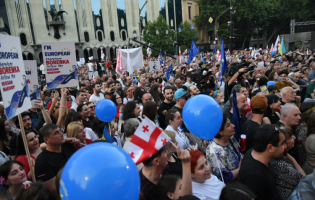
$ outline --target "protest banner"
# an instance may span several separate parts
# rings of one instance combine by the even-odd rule
[[[35,104],[34,106],[34,101],[40,98],[40,92],[38,84],[37,71],[36,61],[34,60],[25,60],[24,62],[25,72],[27,80],[31,103],[33,108],[36,108]]]
[[[46,67],[46,75],[47,89],[78,86],[78,75],[76,59],[75,52],[75,47],[74,42],[47,42],[42,44],[43,60]]]
[[[20,43],[20,38],[18,37],[0,34],[0,77],[1,92],[5,109],[6,114],[8,120],[18,115],[21,131],[22,136],[27,157],[30,169],[31,169],[32,181],[36,182],[32,163],[30,157],[30,153],[28,148],[28,144],[26,138],[21,113],[31,108],[31,104],[27,78],[25,74],[25,70],[24,65]],[[34,71],[37,73],[37,70]],[[36,64],[35,67],[36,70]]]
[[[0,60],[1,92],[7,117],[9,119],[31,108],[30,94],[29,93],[27,78],[26,79],[25,71],[19,37],[11,36],[0,34]]]
[[[159,61],[151,61],[149,62],[150,70],[151,71],[157,71],[161,69],[161,66]]]

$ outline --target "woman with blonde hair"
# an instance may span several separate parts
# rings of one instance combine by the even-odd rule
[[[67,137],[70,138],[75,138],[80,140],[80,144],[76,145],[76,148],[79,149],[88,144],[92,143],[92,140],[86,138],[86,133],[84,129],[84,125],[80,122],[74,121],[69,124],[68,123],[67,130]]]
[[[174,132],[169,130],[164,130],[163,132],[168,135],[171,139],[171,141],[165,144],[165,147],[168,152],[167,157],[168,166],[170,167],[171,174],[175,174],[181,177],[182,177],[182,166],[181,161],[178,157],[177,154],[177,150],[175,146],[178,144],[175,138],[176,136]]]

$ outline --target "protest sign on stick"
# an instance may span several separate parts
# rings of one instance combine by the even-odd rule
[[[31,103],[33,108],[36,108],[35,104],[34,106],[34,101],[39,99],[40,97],[40,92],[38,84],[37,71],[36,61],[34,60],[25,60],[24,62],[25,72],[27,80]]]
[[[157,71],[161,69],[160,61],[151,61],[149,62],[150,70],[151,71]]]
[[[31,108],[30,94],[29,93],[27,78],[26,79],[25,71],[19,37],[11,36],[0,34],[0,78],[1,92],[6,113],[8,119],[10,119],[30,108]]]
[[[43,60],[46,67],[46,75],[47,89],[78,86],[78,75],[76,59],[75,52],[75,47],[74,42],[47,42],[42,44]]]

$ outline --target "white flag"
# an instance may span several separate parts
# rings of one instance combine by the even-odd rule
[[[280,38],[278,34],[277,39],[274,47],[274,51],[278,51],[281,43],[280,42]]]
[[[101,51],[101,59],[104,59],[105,55],[102,49]]]

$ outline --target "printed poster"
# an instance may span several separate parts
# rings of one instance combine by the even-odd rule
[[[1,92],[6,113],[8,120],[15,116],[31,108],[31,104],[27,78],[26,79],[25,71],[19,37],[0,34],[0,82]]]
[[[42,42],[43,61],[46,68],[46,75],[47,89],[61,88],[66,87],[71,87],[78,86],[78,75],[76,58],[75,51],[75,46],[74,42],[47,42],[43,43]]]
[[[151,71],[157,71],[161,69],[160,62],[161,61],[151,61],[149,62],[150,70]]]
[[[39,99],[40,97],[40,89],[38,83],[37,69],[36,62],[35,60],[24,60],[23,63],[24,61],[25,72],[28,84],[28,87],[30,96],[31,104],[33,108],[36,108],[35,104],[34,106],[34,101]]]

